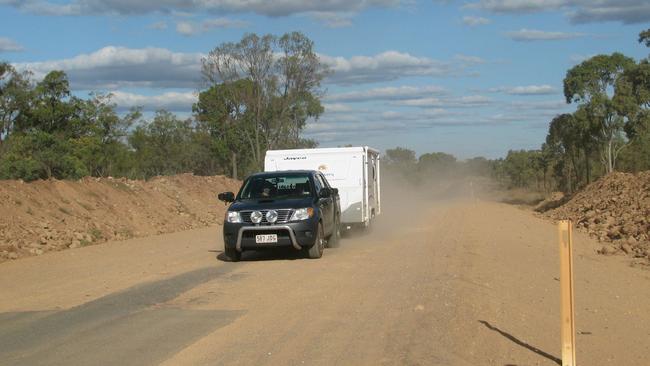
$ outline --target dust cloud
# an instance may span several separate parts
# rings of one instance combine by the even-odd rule
[[[484,199],[493,199],[496,195],[496,186],[489,178],[468,174],[459,174],[452,176],[446,174],[442,176],[427,176],[416,181],[398,172],[388,170],[383,172],[381,178],[381,213],[372,225],[370,230],[373,236],[394,233],[401,228],[412,226],[428,216],[432,210],[461,202],[469,203]]]

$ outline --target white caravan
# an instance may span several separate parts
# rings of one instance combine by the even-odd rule
[[[368,226],[373,218],[381,213],[380,188],[380,164],[379,151],[365,146],[363,147],[328,148],[284,150],[273,150],[267,151],[265,159],[265,171],[296,170],[313,170],[320,171],[327,179],[331,186],[339,190],[341,209],[341,222],[345,228],[349,229],[354,225]]]

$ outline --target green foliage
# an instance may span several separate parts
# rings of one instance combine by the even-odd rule
[[[253,157],[245,151],[256,151],[256,129],[253,121],[252,110],[246,103],[250,101],[253,90],[253,83],[245,78],[234,82],[214,85],[199,94],[199,100],[193,107],[199,129],[203,132],[204,146],[219,159],[218,164],[222,166],[231,166],[231,176],[236,177],[238,171],[244,171],[253,165]]]
[[[465,174],[468,175],[484,176],[487,177],[492,175],[493,171],[493,167],[494,163],[490,160],[483,157],[476,157],[465,160],[464,165]]]
[[[17,120],[21,119],[21,115],[27,110],[31,91],[29,83],[29,73],[19,73],[9,64],[4,62],[0,62],[0,155],[2,152],[2,143],[13,133]]]
[[[249,164],[240,160],[238,152],[244,147],[254,169],[261,169],[265,150],[313,146],[316,142],[302,139],[300,135],[309,119],[317,120],[324,110],[320,102],[320,84],[327,71],[315,52],[313,42],[301,33],[293,32],[282,36],[246,34],[239,43],[224,43],[217,47],[203,60],[202,71],[211,88],[203,92],[199,102],[195,108],[201,122],[208,124],[212,135],[228,136],[227,143],[220,148],[230,152],[233,173],[237,171],[237,166]]]
[[[650,170],[650,131],[646,130],[637,135],[626,148],[627,149],[622,150],[619,160],[619,169],[628,172],[636,172]]]
[[[539,166],[539,160],[542,152],[538,150],[510,150],[505,159],[501,162],[503,171],[508,179],[510,187],[516,187],[520,188],[533,186],[540,187],[540,176],[541,170]]]
[[[315,147],[317,142],[301,137],[308,120],[316,121],[323,112],[320,84],[329,71],[320,63],[312,41],[302,34],[295,32],[280,36],[247,34],[239,42],[219,44],[203,61],[202,73],[209,86],[200,92],[191,119],[183,120],[166,111],[160,111],[148,122],[137,109],[120,117],[110,95],[93,94],[86,100],[72,95],[66,73],[54,70],[32,85],[29,73],[19,73],[10,64],[0,62],[0,178],[30,180],[51,178],[76,179],[86,175],[141,178],[185,172],[206,175],[227,173],[237,177],[260,169],[267,149]],[[492,176],[507,186],[572,192],[590,182],[593,178],[614,170],[636,171],[650,169],[650,60],[635,61],[619,53],[597,55],[568,70],[564,82],[564,95],[567,103],[577,103],[576,112],[557,116],[550,122],[546,140],[539,150],[510,150],[504,159],[490,160],[480,157],[458,162],[452,155],[438,152],[424,154],[417,158],[414,151],[400,147],[387,150],[384,159],[385,168],[416,182],[432,176],[477,175]],[[639,41],[650,47],[650,29],[639,33]]]
[[[387,149],[385,153],[386,163],[394,165],[413,165],[417,163],[416,155],[414,151],[401,147],[397,147],[393,149]]]
[[[103,234],[99,229],[95,228],[91,228],[89,231],[89,233],[94,241],[96,241],[102,239],[103,239]]]
[[[189,120],[180,120],[171,113],[164,111],[159,111],[151,122],[138,126],[129,137],[129,143],[134,150],[135,168],[145,178],[161,175],[167,175],[182,171],[191,171],[193,162],[192,155],[192,126]]]
[[[456,173],[457,164],[456,158],[452,155],[440,152],[433,153],[428,153],[421,155],[418,159],[418,170],[424,174],[432,174],[439,177],[446,176]]]
[[[643,43],[648,47],[650,47],[650,29],[648,29],[641,32],[640,32],[638,40],[639,43]]]
[[[567,72],[564,82],[564,93],[567,103],[579,102],[587,123],[585,129],[591,134],[591,141],[595,143],[601,155],[607,173],[614,171],[618,154],[626,143],[622,137],[624,120],[618,112],[617,104],[610,96],[622,75],[635,66],[634,60],[619,53],[614,53],[610,55],[597,55],[575,66]]]
[[[320,83],[327,71],[315,54],[313,42],[299,32],[280,36],[247,34],[239,43],[226,43],[216,48],[204,62],[203,73],[211,87],[200,92],[199,101],[193,106],[194,118],[182,120],[167,111],[158,111],[151,121],[144,121],[140,110],[136,109],[122,116],[118,114],[109,94],[91,94],[87,100],[72,95],[67,75],[62,71],[52,71],[34,85],[30,83],[29,73],[18,73],[9,63],[0,63],[0,179],[76,179],[86,175],[140,178],[189,172],[202,175],[250,173],[261,168],[264,154],[267,149],[315,147],[316,142],[300,136],[308,119],[318,119],[324,110],[320,102]]]
[[[542,145],[541,154],[530,161],[529,165],[523,164],[524,159],[511,152],[505,160],[495,161],[493,174],[504,183],[534,187],[538,178],[532,179],[530,169],[534,168],[543,175],[544,189],[560,189],[566,192],[572,192],[587,184],[595,177],[611,172],[615,169],[633,172],[650,169],[650,60],[646,59],[637,62],[619,53],[608,55],[597,55],[568,70],[564,82],[564,93],[567,103],[579,103],[575,113],[558,115],[550,122],[546,142]],[[639,34],[639,41],[650,47],[650,29]]]
[[[416,153],[412,150],[401,147],[397,147],[392,149],[387,149],[383,158],[382,165],[383,171],[390,175],[396,175],[413,184],[429,184],[434,180],[474,176],[491,177],[495,171],[495,162],[482,157],[477,157],[461,161],[457,160],[455,156],[445,153],[440,152],[428,153],[423,154],[416,158]]]
[[[26,180],[43,179],[54,177],[65,179],[77,179],[89,174],[80,160],[75,156],[73,145],[71,141],[43,131],[36,130],[15,135],[9,140],[7,149],[0,162],[0,179],[22,179]]]
[[[647,59],[642,61],[625,71],[616,83],[616,93],[613,100],[619,114],[626,119],[625,131],[628,137],[632,139],[650,129],[650,63]]]

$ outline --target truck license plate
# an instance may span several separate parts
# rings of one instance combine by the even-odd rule
[[[277,243],[277,234],[265,234],[263,235],[256,235],[256,243],[260,244],[265,243]]]

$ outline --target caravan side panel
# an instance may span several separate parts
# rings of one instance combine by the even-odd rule
[[[341,202],[341,222],[347,224],[363,223],[366,219],[367,206],[364,200],[364,158],[365,154],[363,148],[342,148],[338,149],[313,149],[268,151],[265,160],[265,171],[294,170],[316,170],[322,172],[332,186],[338,189]]]

